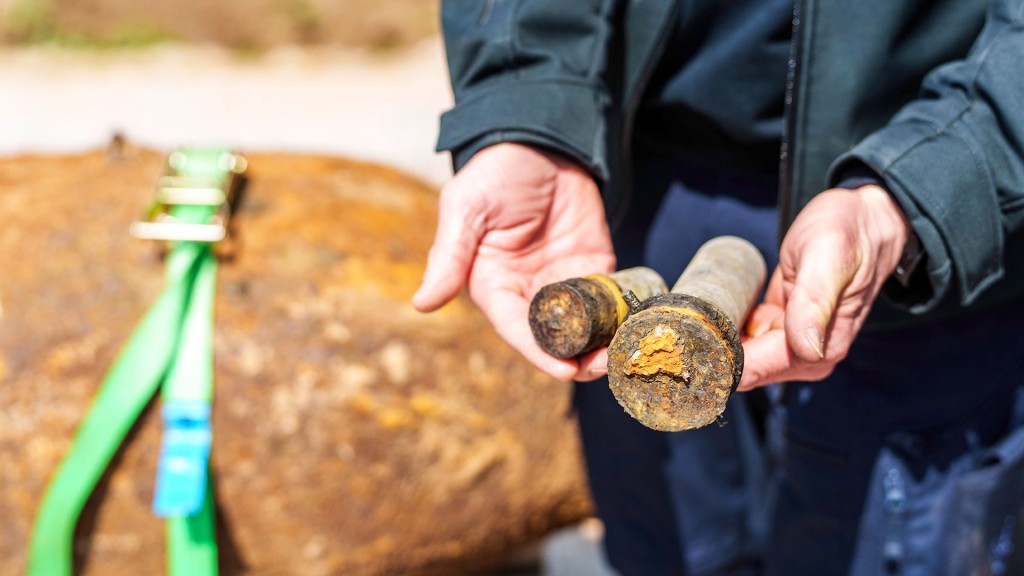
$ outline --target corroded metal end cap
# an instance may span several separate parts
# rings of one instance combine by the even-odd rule
[[[724,313],[705,300],[691,296],[670,293],[652,297],[644,303],[641,310],[630,315],[618,329],[609,348],[609,385],[616,399],[631,416],[649,428],[664,431],[675,431],[698,428],[714,422],[723,412],[728,400],[738,385],[743,367],[743,351],[736,329]]]
[[[605,283],[586,278],[577,278],[545,286],[537,293],[531,303],[529,314],[529,321],[535,340],[548,353],[557,358],[571,358],[609,344],[618,324],[616,296]]]

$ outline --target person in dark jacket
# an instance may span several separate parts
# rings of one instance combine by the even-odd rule
[[[854,3],[811,0],[654,1],[446,0],[443,6],[444,33],[456,103],[442,118],[438,148],[451,151],[457,174],[441,193],[438,231],[415,306],[429,312],[448,301],[464,286],[503,338],[541,369],[557,377],[577,380],[576,401],[592,489],[607,530],[605,545],[610,562],[624,574],[924,574],[1013,573],[1024,492],[1024,246],[1024,2],[1017,0],[864,0]],[[731,400],[731,424],[720,430],[657,434],[627,420],[598,380],[607,370],[604,350],[575,361],[550,358],[532,341],[526,310],[533,293],[548,282],[644,263],[673,280],[702,241],[722,233],[750,238],[775,268],[762,302],[748,320],[742,391],[763,390]],[[770,399],[767,421],[761,425],[761,397]]]

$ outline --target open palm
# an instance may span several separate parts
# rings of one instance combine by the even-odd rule
[[[437,232],[422,285],[412,301],[419,310],[432,311],[449,301],[467,284],[471,298],[482,310],[501,337],[541,369],[561,379],[591,379],[602,372],[603,353],[594,353],[579,361],[556,359],[544,353],[534,341],[528,325],[529,300],[543,285],[566,278],[614,271],[615,261],[599,192],[591,176],[576,165],[560,156],[519,144],[499,144],[478,152],[442,191]]]

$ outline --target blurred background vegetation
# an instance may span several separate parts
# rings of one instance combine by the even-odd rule
[[[260,52],[278,45],[354,48],[385,52],[406,47],[438,32],[438,0],[221,0],[214,2],[207,0],[0,0],[0,40],[5,45],[48,45],[88,49],[132,49],[167,43],[195,43],[220,45],[241,52]]]

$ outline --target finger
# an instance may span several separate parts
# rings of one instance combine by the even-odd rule
[[[766,333],[771,329],[784,327],[784,311],[782,307],[774,304],[763,303],[757,306],[751,311],[747,324],[745,334],[749,337],[757,337]]]
[[[737,388],[740,392],[763,386],[788,381],[819,381],[829,376],[835,368],[835,362],[830,361],[807,363],[796,357],[788,345],[784,329],[774,329],[759,337],[746,340],[743,344],[744,350],[744,365],[740,383]]]
[[[826,332],[842,294],[852,278],[854,266],[846,264],[850,254],[845,253],[841,245],[837,251],[835,244],[821,242],[810,246],[800,259],[794,284],[790,290],[785,306],[785,329],[789,346],[798,358],[806,362],[817,362],[824,358]]]
[[[776,329],[743,342],[744,356],[744,366],[738,390],[743,391],[789,379],[789,375],[794,365],[795,359],[787,344],[785,331]]]
[[[503,340],[515,349],[537,368],[560,380],[569,381],[579,372],[578,362],[570,359],[558,359],[544,352],[535,341],[528,322],[528,314],[529,302],[521,295],[505,289],[494,289],[482,297],[474,294],[474,300]]]
[[[465,283],[476,254],[483,232],[483,226],[478,223],[481,219],[472,206],[458,203],[458,200],[446,200],[450,195],[442,201],[439,211],[437,231],[434,242],[429,252],[427,265],[421,285],[412,299],[413,306],[423,312],[429,312],[441,307],[457,295]]]
[[[607,375],[608,369],[608,363],[607,348],[605,347],[587,354],[579,359],[579,369],[573,380],[581,382],[588,382]]]

